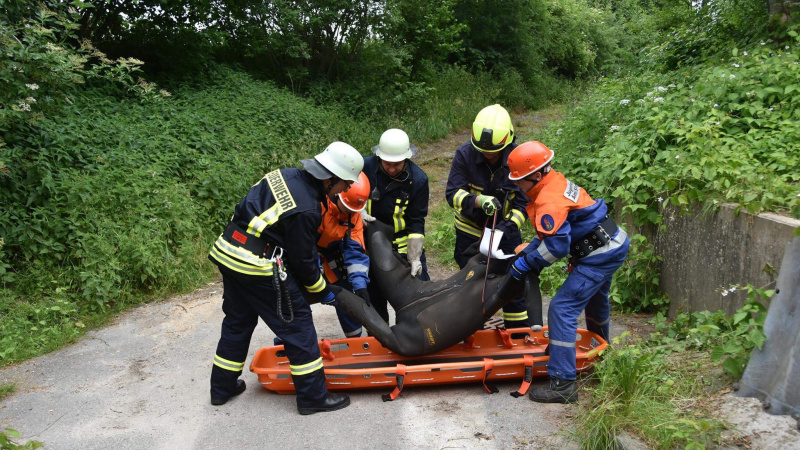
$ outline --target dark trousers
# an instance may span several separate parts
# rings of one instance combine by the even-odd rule
[[[370,298],[373,307],[386,322],[389,323],[388,302],[386,298],[381,294],[377,284],[371,282],[368,286],[368,291]],[[425,281],[430,281],[430,277],[427,270],[426,254],[423,249],[420,260],[422,268],[421,273],[416,277],[420,280]],[[408,256],[402,253],[401,256],[407,257]]]
[[[294,316],[293,321],[285,325],[279,318],[277,312],[277,297],[270,277],[245,275],[219,265],[224,287],[222,308],[225,315],[211,373],[211,396],[227,397],[232,393],[244,366],[252,334],[260,317],[282,341],[293,372],[293,380],[297,394],[297,400],[306,402],[319,400],[327,394],[324,372],[321,367],[320,353],[310,307],[302,295],[294,278],[290,275],[287,279]],[[295,368],[303,375],[295,375]],[[289,312],[284,309],[284,316]]]
[[[527,302],[525,294],[514,300],[503,308],[503,312],[504,324],[506,328],[513,328],[530,326],[530,321],[528,317]],[[454,258],[460,269],[466,266],[470,258],[477,254],[478,250],[477,245],[480,240],[480,238],[461,231],[456,228],[456,240],[454,252]],[[518,230],[516,233],[504,234],[499,246],[499,249],[506,253],[513,253],[515,249],[521,242],[521,236]]]

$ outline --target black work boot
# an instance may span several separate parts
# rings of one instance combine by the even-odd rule
[[[306,415],[313,414],[317,412],[325,412],[334,411],[345,408],[351,403],[348,395],[328,392],[324,398],[314,402],[304,402],[298,399],[297,404],[298,412],[302,415]]]
[[[539,386],[530,390],[529,394],[529,398],[533,401],[541,403],[560,403],[564,404],[576,402],[578,398],[577,387],[574,380],[567,380],[555,377],[551,377],[548,386]]]
[[[238,379],[235,388],[233,392],[230,396],[217,396],[211,395],[211,404],[216,406],[225,404],[230,398],[238,395],[242,393],[246,390],[246,385],[244,380]]]

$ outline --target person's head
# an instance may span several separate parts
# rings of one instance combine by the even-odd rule
[[[397,129],[389,129],[382,134],[378,145],[372,149],[381,161],[381,167],[390,177],[394,177],[401,173],[405,168],[407,159],[412,157],[416,153],[417,149],[410,141],[408,136],[403,130]]]
[[[495,162],[499,159],[502,152],[514,139],[514,134],[513,125],[507,110],[498,104],[495,104],[484,108],[478,113],[473,124],[471,142],[474,148],[479,151],[491,162]]]
[[[348,144],[341,142],[333,142],[322,152],[316,155],[311,159],[306,159],[301,161],[305,169],[314,177],[321,180],[326,193],[331,196],[348,190],[349,186],[356,181],[363,168],[363,158],[358,151]]]
[[[362,211],[365,207],[370,195],[370,183],[365,173],[361,172],[356,182],[351,185],[349,189],[338,196],[337,205],[341,213],[353,213]]]
[[[551,170],[551,163],[555,153],[539,141],[530,141],[522,144],[513,149],[508,157],[509,177],[525,194],[529,191]]]

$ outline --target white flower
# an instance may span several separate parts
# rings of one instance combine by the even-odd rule
[[[740,67],[740,65],[735,63],[734,62],[733,67],[738,68]]]
[[[767,44],[763,41],[761,41],[760,44],[761,45],[763,46]]]
[[[769,111],[773,111],[774,109],[775,108],[771,107],[770,106]]]
[[[788,45],[784,47],[786,48],[784,49],[789,50],[790,48],[790,46]]]
[[[675,88],[678,87],[674,84],[669,84],[668,87],[671,88]]]
[[[680,155],[676,155],[675,158],[676,159],[680,159],[681,156]]]
[[[18,102],[18,106],[21,110],[26,111],[30,111],[31,109],[29,104],[23,101]]]
[[[733,79],[737,77],[733,74],[730,74],[729,77],[731,79]]]
[[[652,92],[649,92],[645,95],[648,97],[652,96],[654,92],[650,91]]]
[[[153,217],[148,220],[152,223],[153,223],[157,222],[157,218]]]
[[[556,132],[556,135],[561,135],[562,131],[562,129],[558,129]]]
[[[637,103],[643,103],[646,101],[643,99],[639,99],[638,98]]]
[[[28,97],[24,100],[28,103],[31,104],[36,103],[36,99],[32,97]]]
[[[33,84],[26,84],[26,88],[27,87],[32,90],[36,90],[40,88],[39,87],[37,83],[36,85],[35,83]]]
[[[619,105],[626,105],[631,101],[628,99],[624,99],[619,102]]]
[[[663,199],[660,195],[657,200],[660,203],[664,202],[663,201]]]
[[[727,290],[723,290],[721,293],[723,297],[727,296],[729,293],[729,291]]]
[[[713,106],[714,107],[718,107],[719,106],[716,102]]]
[[[748,52],[746,51],[744,51],[743,54],[743,56],[748,56]]]
[[[691,99],[691,102],[695,102],[695,99]]]
[[[662,97],[657,97],[652,100],[657,103],[659,102],[663,102],[664,100],[664,98]]]
[[[729,288],[729,292],[734,293],[732,292],[736,292],[737,288],[737,286],[733,285]]]
[[[667,88],[661,86],[657,86],[659,87],[656,87],[656,90],[660,92],[664,92],[668,90]]]
[[[616,131],[621,127],[614,125],[610,127],[611,132]]]

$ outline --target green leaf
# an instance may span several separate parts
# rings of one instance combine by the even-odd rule
[[[734,315],[733,320],[733,324],[737,324],[744,320],[744,319],[748,317],[749,313],[747,312],[739,312]]]
[[[728,357],[723,363],[723,367],[726,371],[735,376],[738,376],[741,370],[741,364],[738,358]]]
[[[711,356],[711,360],[715,362],[721,360],[723,357],[725,352],[724,351],[722,347],[723,346],[717,346],[712,349]]]
[[[798,227],[794,229],[793,234],[793,238],[795,237],[799,237],[800,235],[800,226],[798,226]]]

